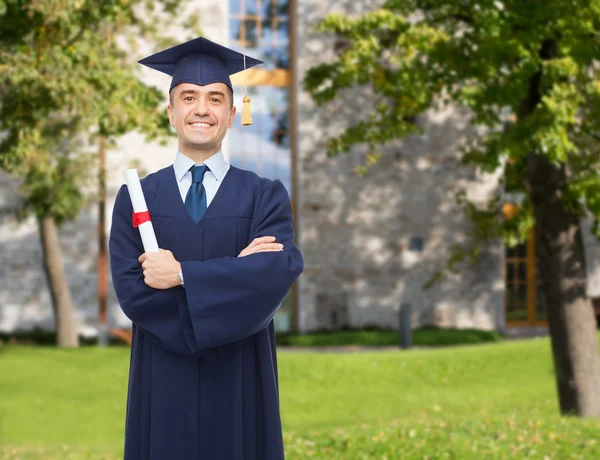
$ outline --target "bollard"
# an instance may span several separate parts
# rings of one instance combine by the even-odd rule
[[[97,342],[98,347],[107,347],[109,342],[108,325],[104,324],[99,324],[98,327],[98,344]]]
[[[400,347],[404,349],[409,349],[412,345],[411,315],[411,305],[407,303],[401,305],[399,313],[400,321]]]

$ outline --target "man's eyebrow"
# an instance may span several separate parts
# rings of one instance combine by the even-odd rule
[[[211,91],[207,94],[212,95],[219,95],[223,97],[225,97],[225,94],[223,92],[219,91]]]
[[[183,97],[190,94],[198,94],[202,92],[201,90],[195,89],[185,89],[187,90],[182,90],[180,94],[179,93],[179,97]],[[224,99],[225,95],[226,94],[220,91],[213,90],[213,91],[208,92],[208,95],[211,96],[218,95],[223,97]]]
[[[200,93],[200,91],[196,89],[186,89],[188,90],[184,90],[178,95],[181,97],[185,95],[192,94]]]

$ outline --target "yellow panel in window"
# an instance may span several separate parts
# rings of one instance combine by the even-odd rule
[[[284,87],[288,87],[290,83],[290,71],[282,69],[269,70],[257,68],[254,68],[235,74],[231,76],[231,81],[233,85],[238,85],[243,87],[244,85],[251,86],[263,86]]]

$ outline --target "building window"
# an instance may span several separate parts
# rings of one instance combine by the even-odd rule
[[[409,246],[409,250],[412,251],[419,252],[423,252],[424,248],[425,240],[421,237],[414,236],[410,238]]]
[[[230,38],[231,44],[240,46],[240,52],[245,46],[247,53],[264,61],[263,69],[272,70],[280,70],[289,69],[289,25],[288,2],[280,0],[232,0],[230,14]]]
[[[538,326],[547,324],[546,315],[545,300],[539,276],[539,269],[535,249],[535,238],[533,230],[528,241],[512,248],[506,247],[505,252],[505,281],[506,285],[505,296],[505,304],[506,322],[508,326]]]
[[[280,179],[292,198],[291,175],[292,153],[290,139],[290,97],[289,90],[291,78],[290,70],[289,33],[289,6],[287,0],[229,0],[229,47],[265,62],[263,64],[232,76],[235,101],[238,111],[231,133],[227,136],[224,150],[231,164],[240,168],[255,171],[258,175],[272,179]],[[278,331],[289,331],[292,327],[292,292],[291,290],[275,316],[275,326]],[[248,127],[241,126],[242,99],[247,87],[251,99],[252,117],[253,124]]]

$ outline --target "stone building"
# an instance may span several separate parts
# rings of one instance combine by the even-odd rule
[[[362,93],[346,93],[336,102],[318,109],[300,84],[308,68],[334,58],[335,40],[315,33],[310,29],[329,12],[358,14],[372,7],[372,2],[298,0],[231,0],[207,3],[197,0],[187,3],[199,11],[205,36],[264,60],[265,66],[234,78],[235,85],[247,84],[252,101],[254,125],[242,129],[239,116],[222,149],[230,163],[270,178],[280,178],[290,193],[295,215],[296,241],[305,256],[305,269],[276,316],[276,329],[303,331],[368,326],[397,327],[400,304],[411,304],[414,325],[432,324],[449,327],[472,327],[503,330],[508,326],[544,326],[543,295],[535,278],[535,249],[532,242],[510,251],[499,241],[489,243],[479,265],[464,265],[459,273],[424,291],[421,286],[446,262],[450,244],[469,240],[469,224],[455,203],[454,192],[465,187],[473,200],[483,203],[494,189],[495,176],[480,176],[458,164],[459,143],[475,132],[459,109],[427,113],[418,120],[425,132],[386,148],[382,159],[362,179],[352,171],[362,160],[360,151],[334,158],[325,156],[324,142],[354,118],[368,112],[369,98]],[[12,216],[19,205],[16,180],[0,174],[0,331],[53,326],[50,300],[41,263],[41,249],[34,219],[18,224]],[[63,226],[61,234],[66,269],[82,334],[95,334],[97,315],[97,206],[92,202],[76,221]],[[139,134],[128,134],[108,153],[107,227],[115,194],[123,180],[123,170],[136,166],[142,175],[170,164],[176,153],[176,139],[166,146],[146,143]],[[593,238],[586,232],[590,295],[598,296],[598,248]],[[109,287],[110,325],[125,327],[129,325]],[[142,68],[143,79],[165,89],[165,107],[169,77]],[[236,105],[240,106],[244,86],[237,86]]]

